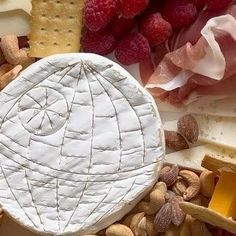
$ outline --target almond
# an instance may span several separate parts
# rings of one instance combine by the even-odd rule
[[[185,214],[186,215],[180,207],[179,204],[179,202],[183,201],[183,198],[178,196],[176,197],[171,200],[172,212],[172,223],[177,226],[180,226],[183,222],[185,218]]]
[[[167,166],[161,169],[159,176],[159,180],[165,183],[167,187],[171,186],[172,185],[176,182],[178,177],[179,169],[177,165],[173,165],[172,167]]]
[[[166,204],[162,206],[162,207],[156,215],[154,221],[154,225],[156,232],[162,232],[160,233],[167,231],[171,223],[172,214],[172,210],[171,203],[166,203]]]
[[[186,141],[182,135],[177,132],[173,131],[169,131],[165,130],[165,138],[166,146],[171,149],[177,151],[183,150],[184,149],[188,149],[189,147],[188,143]]]
[[[185,137],[190,143],[194,143],[197,142],[199,134],[199,128],[196,120],[193,116],[188,114],[189,115],[185,115],[180,118],[177,123],[178,131],[181,135]]]

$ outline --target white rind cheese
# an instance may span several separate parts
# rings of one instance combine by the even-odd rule
[[[217,116],[232,117],[236,117],[236,105],[235,100],[236,102],[236,98],[234,95],[233,97],[229,97],[215,100],[208,99],[206,98],[191,104],[188,106],[186,112],[191,113],[206,115]]]
[[[220,116],[200,115],[194,115],[197,121],[199,128],[199,140],[206,143],[211,143],[222,146],[231,148],[236,149],[236,141],[235,137],[236,127],[236,117],[224,117]]]
[[[175,152],[168,154],[165,157],[165,162],[169,164],[179,165],[180,166],[185,168],[189,168],[194,170],[201,171],[204,169],[201,165],[201,163],[203,159],[206,154],[213,154],[220,155],[226,157],[232,158],[236,159],[236,155],[235,150],[211,144],[207,144],[203,145]]]
[[[112,61],[97,55],[83,53],[56,55],[40,60],[29,67],[15,80],[6,87],[0,94],[0,203],[5,211],[22,225],[33,231],[47,235],[78,235],[95,233],[123,217],[150,189],[157,179],[165,151],[162,126],[158,111],[152,98],[127,71]]]

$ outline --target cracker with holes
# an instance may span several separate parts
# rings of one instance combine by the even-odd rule
[[[31,32],[29,36],[30,51],[29,54],[32,57],[36,57],[40,58],[55,54],[62,53],[78,52],[80,49],[80,41],[82,25],[82,18],[83,14],[84,0],[32,0],[31,23]]]

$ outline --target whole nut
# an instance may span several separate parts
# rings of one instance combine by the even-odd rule
[[[120,224],[114,224],[110,226],[106,229],[105,235],[108,236],[134,236],[134,235],[130,228],[124,225]]]
[[[6,35],[1,38],[1,41],[0,46],[3,54],[7,62],[13,65],[16,65],[24,63],[28,60],[27,52],[25,50],[19,49],[18,39],[16,35]]]
[[[161,192],[160,190],[156,189],[150,193],[150,200],[149,202],[141,201],[137,206],[139,211],[143,211],[147,214],[150,215],[154,214],[164,205],[165,201],[165,193]]]
[[[148,215],[152,215],[154,214],[164,205],[165,201],[165,196],[167,189],[166,184],[162,182],[160,182],[156,184],[152,190],[149,196],[149,202],[145,201],[140,201],[142,202],[138,203],[137,208],[139,212],[144,212]]]
[[[154,221],[154,226],[156,230],[156,231],[161,233],[166,231],[169,227],[171,223],[172,212],[171,203],[168,202],[162,207],[156,215]]]
[[[188,170],[181,170],[179,173],[180,176],[188,183],[188,187],[184,193],[183,196],[184,200],[189,200],[193,198],[199,194],[200,190],[200,180],[198,175],[192,171]]]
[[[184,196],[183,195],[187,188],[187,184],[185,180],[182,178],[178,176],[176,183],[173,185],[172,190],[174,193],[180,196]]]
[[[179,205],[179,202],[183,201],[183,198],[181,197],[175,197],[171,199],[172,215],[171,219],[172,223],[176,226],[180,226],[184,220],[185,219],[185,215],[186,215],[182,210]]]
[[[186,141],[182,135],[177,132],[173,131],[169,131],[165,130],[165,138],[166,146],[171,149],[176,151],[185,150],[183,149],[188,149],[189,147],[188,143]]]
[[[0,90],[1,90],[5,87],[14,79],[15,79],[22,69],[22,66],[20,65],[18,65],[16,66],[8,72],[1,76],[0,77]]]
[[[190,143],[194,143],[198,140],[199,132],[199,128],[196,120],[193,116],[188,114],[183,116],[178,120],[177,125],[179,133],[185,137]]]
[[[153,189],[158,189],[163,192],[166,192],[167,191],[167,187],[165,183],[161,181],[159,181],[154,185]]]
[[[177,165],[175,165],[171,167],[167,166],[161,169],[159,176],[159,180],[165,183],[166,183],[167,187],[171,186],[172,185],[176,182],[178,177],[179,169]]]
[[[206,197],[210,198],[213,194],[215,188],[215,184],[216,176],[214,172],[207,170],[203,170],[201,174],[200,175],[201,194],[205,196]]]
[[[133,216],[130,223],[130,228],[134,234],[136,236],[143,236],[143,235],[145,236],[146,221],[145,214],[144,212],[140,212],[142,213],[138,213]],[[140,223],[142,223],[144,224],[140,225]],[[145,219],[144,221],[142,220]],[[141,227],[139,226],[143,226]]]

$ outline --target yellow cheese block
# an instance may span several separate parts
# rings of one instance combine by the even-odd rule
[[[213,210],[221,214],[226,217],[230,217],[235,218],[236,216],[236,172],[224,171],[222,171],[220,177],[220,178],[217,184],[213,195],[208,208]]]

